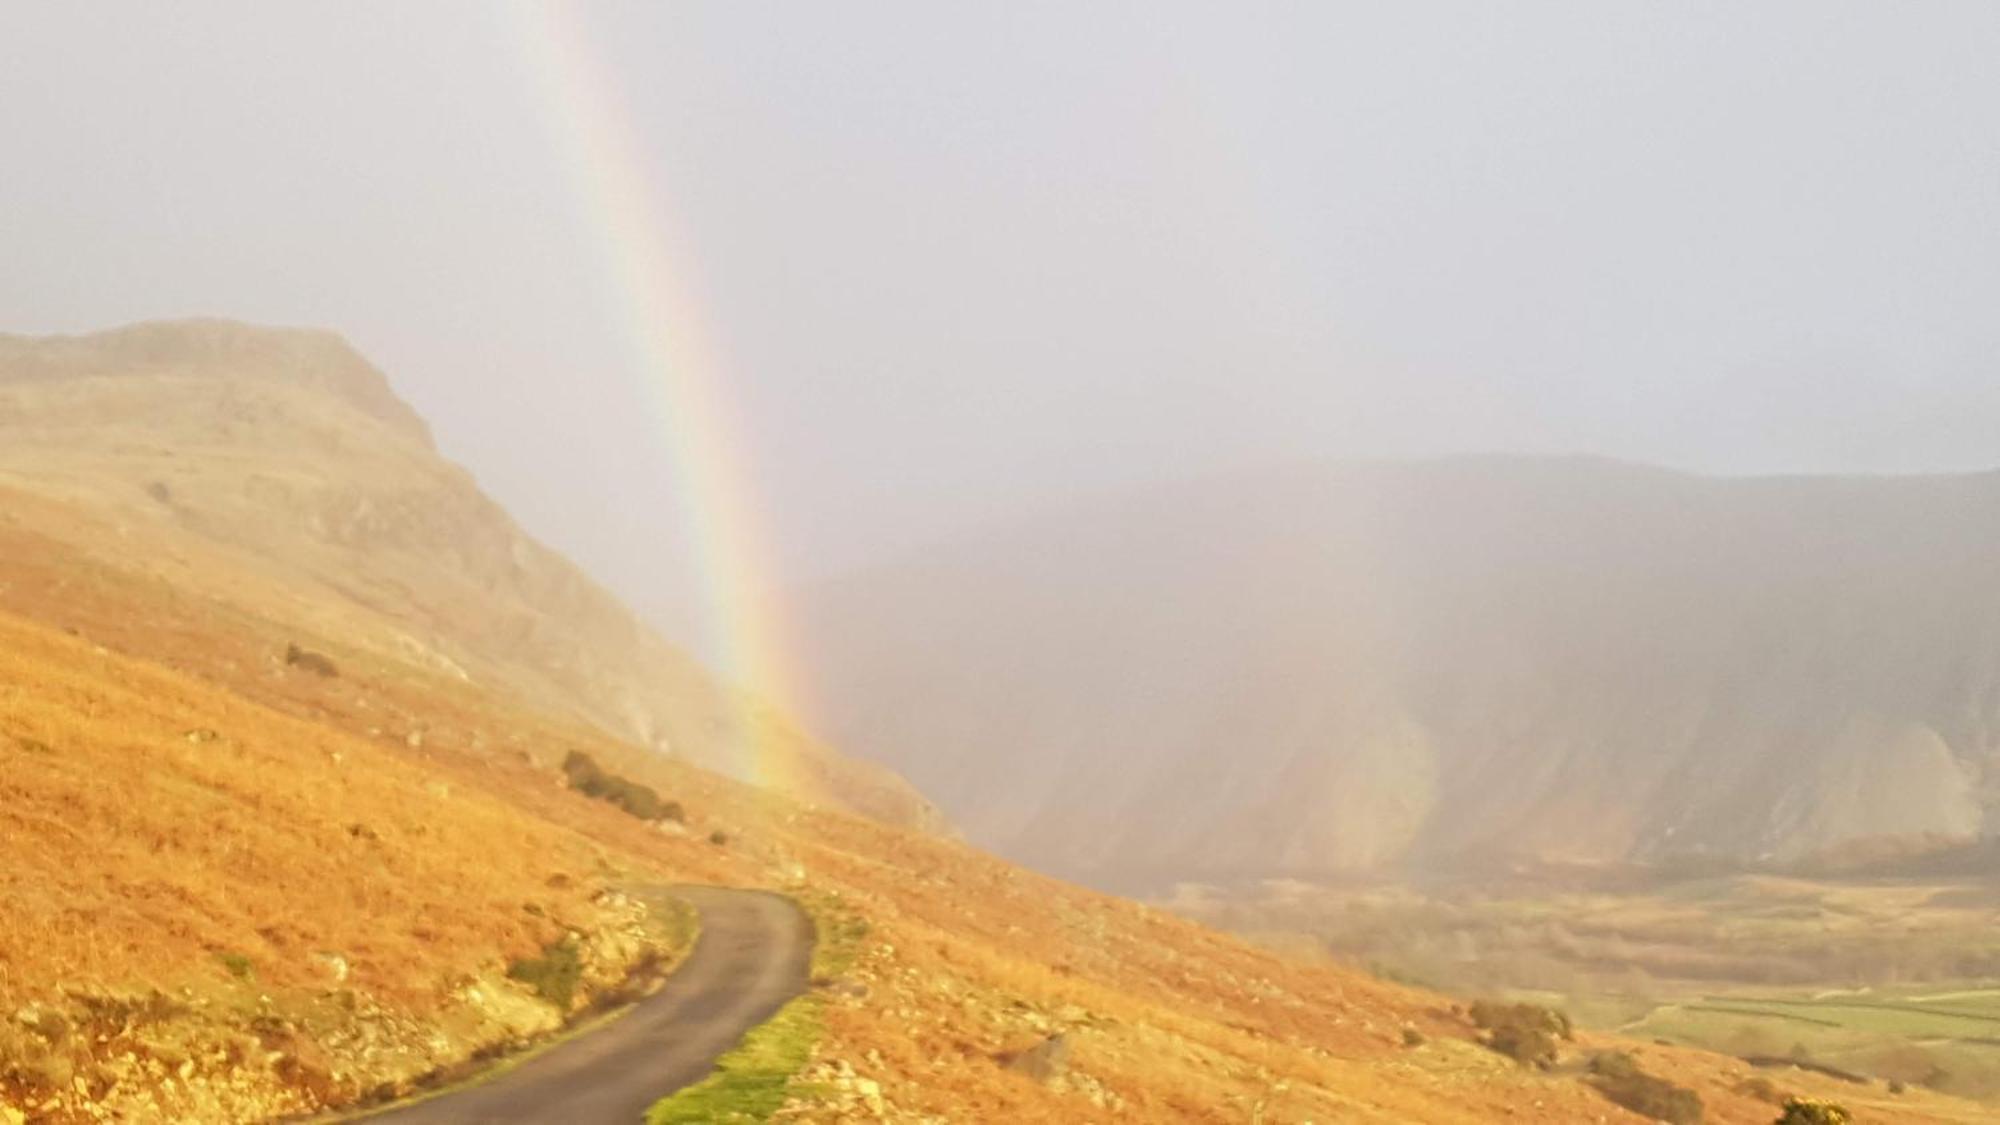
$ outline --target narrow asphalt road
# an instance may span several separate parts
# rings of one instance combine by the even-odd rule
[[[653,1101],[705,1077],[718,1059],[750,1030],[807,989],[814,934],[810,920],[792,900],[768,892],[686,886],[671,891],[699,910],[700,930],[695,949],[659,990],[610,1024],[559,1045],[491,1079],[423,1101],[362,1118],[371,1125],[471,1125],[488,1122],[561,1122],[567,1125],[629,1125],[640,1121]]]

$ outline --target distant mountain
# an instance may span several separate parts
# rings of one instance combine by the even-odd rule
[[[1601,863],[1692,856],[1763,862],[1977,839],[2000,822],[2000,476],[1717,479],[1590,459],[1477,459],[1313,467],[1128,493],[961,542],[799,595],[802,648],[819,681],[808,715],[819,733],[908,775],[976,841],[1041,868],[1101,882],[1314,873],[1508,856]]]
[[[934,809],[889,770],[843,758],[803,735],[773,708],[733,692],[651,631],[568,560],[527,536],[466,472],[438,455],[423,420],[393,392],[385,376],[332,333],[201,320],[145,324],[79,337],[0,337],[0,482],[114,521],[126,539],[99,550],[121,566],[156,566],[187,551],[222,551],[272,584],[254,589],[216,569],[189,564],[174,578],[223,599],[284,598],[266,617],[305,622],[347,644],[511,690],[532,706],[585,719],[618,736],[714,769],[734,769],[747,739],[784,761],[774,775],[790,778],[802,795],[902,823],[936,825]]]

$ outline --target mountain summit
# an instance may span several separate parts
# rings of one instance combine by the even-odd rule
[[[661,639],[571,562],[527,535],[464,471],[437,454],[425,422],[393,392],[386,377],[336,334],[214,320],[145,323],[81,337],[0,336],[0,483],[64,501],[111,522],[120,538],[99,552],[124,564],[138,558],[203,592],[278,620],[306,620],[340,645],[505,687],[536,707],[586,720],[621,738],[725,772],[740,772],[750,744],[805,796],[899,823],[938,825],[928,804],[888,770],[843,758],[796,731],[775,709],[721,684],[684,653]]]

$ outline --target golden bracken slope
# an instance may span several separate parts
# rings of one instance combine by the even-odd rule
[[[1784,1092],[1834,1097],[1875,1121],[1975,1121],[1980,1106],[1785,1070],[1759,1085],[1747,1064],[1697,1051],[1579,1038],[1548,1071],[1521,1066],[1484,1047],[1459,1003],[1332,965],[1292,961],[1156,911],[1026,872],[923,828],[920,814],[877,818],[753,789],[702,768],[688,741],[711,703],[651,695],[650,728],[612,721],[598,681],[563,681],[545,662],[559,647],[524,609],[499,644],[459,617],[475,574],[493,580],[527,549],[544,582],[583,582],[538,549],[440,534],[375,493],[400,472],[340,459],[353,434],[329,426],[324,457],[301,457],[291,409],[316,419],[366,400],[418,457],[420,432],[389,397],[282,375],[284,347],[259,358],[179,359],[150,391],[39,359],[0,384],[0,896],[0,1121],[233,1121],[305,1114],[415,1091],[537,1036],[671,959],[688,935],[633,888],[672,880],[783,888],[802,898],[835,948],[803,1015],[811,1044],[781,1114],[801,1121],[1643,1121],[1605,1099],[1579,1070],[1593,1050],[1627,1049],[1647,1071],[1698,1092],[1711,1122],[1769,1122]],[[566,786],[560,764],[574,750],[684,806],[682,819],[647,822]],[[257,538],[267,489],[307,519],[360,521],[325,547]],[[1062,1073],[1037,1079],[1005,1061],[1059,1033],[1068,1049]],[[346,473],[369,483],[370,515],[332,501]],[[644,694],[648,673],[607,666],[597,676]],[[291,645],[327,655],[337,675],[284,659]],[[208,444],[162,440],[178,427],[228,434]],[[14,435],[41,434],[32,458]]]

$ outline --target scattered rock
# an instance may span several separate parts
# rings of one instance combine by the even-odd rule
[[[300,648],[295,644],[288,644],[285,658],[286,664],[325,678],[337,678],[339,674],[338,668],[332,660],[323,654],[310,650]]]
[[[869,1112],[880,1118],[885,1112],[885,1105],[880,1086],[875,1080],[864,1078],[856,1078],[853,1083],[854,1092],[859,1095]]]
[[[1015,1055],[1006,1062],[1007,1068],[1044,1083],[1051,1082],[1062,1077],[1067,1071],[1069,1048],[1067,1035],[1056,1034]]]

